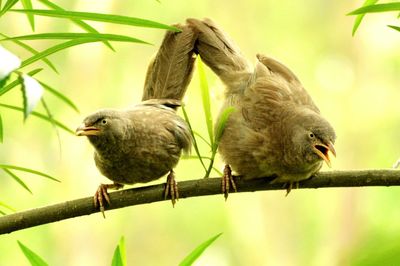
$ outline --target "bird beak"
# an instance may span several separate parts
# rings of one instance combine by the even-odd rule
[[[329,156],[329,150],[336,158],[336,152],[332,142],[330,141],[329,140],[328,145],[321,143],[315,144],[313,147],[314,152],[324,160],[329,167],[331,167],[331,164]]]
[[[98,135],[100,131],[98,128],[91,126],[87,126],[83,123],[77,128],[75,134],[78,136],[89,136]]]

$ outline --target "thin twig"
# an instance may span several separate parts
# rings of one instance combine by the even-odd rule
[[[10,233],[19,230],[49,223],[99,212],[93,205],[93,197],[87,197],[43,207],[20,212],[0,217],[0,234]],[[308,180],[303,181],[299,183],[299,188],[350,187],[377,186],[400,186],[400,170],[353,170],[351,171],[340,171],[322,172]],[[115,209],[130,206],[163,201],[164,184],[128,189],[110,193],[110,197],[112,205],[105,210]],[[209,178],[203,179],[179,182],[179,193],[181,199],[193,197],[221,194],[221,182],[220,178]],[[238,192],[250,192],[266,190],[277,190],[282,189],[282,184],[270,184],[266,178],[250,180],[244,180],[239,177],[235,177]],[[223,200],[222,194],[220,199]]]

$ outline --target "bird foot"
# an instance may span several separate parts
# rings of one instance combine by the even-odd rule
[[[111,203],[107,190],[111,188],[111,189],[115,189],[117,190],[123,187],[123,185],[118,183],[113,183],[115,184],[100,184],[94,196],[94,205],[96,209],[99,208],[104,218],[105,218],[105,212],[104,214],[105,208],[104,200],[109,204],[107,205],[111,205]]]
[[[232,171],[229,165],[225,165],[225,167],[223,173],[224,173],[222,177],[222,192],[224,195],[225,200],[227,200],[229,194],[230,188],[231,186],[236,193],[237,191],[236,185],[235,183],[232,176]]]
[[[299,187],[299,182],[289,182],[284,184],[284,188],[286,188],[286,192],[287,192],[285,196],[286,198],[288,195],[291,191],[293,187],[293,183],[295,183],[295,188],[298,189]]]
[[[164,199],[167,199],[169,195],[170,196],[173,207],[178,199],[179,199],[179,195],[177,183],[175,180],[175,174],[172,169],[167,177],[166,187],[165,188],[164,195]]]

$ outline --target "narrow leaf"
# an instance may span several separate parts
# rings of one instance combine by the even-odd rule
[[[43,258],[42,258],[34,252],[24,245],[19,241],[17,241],[20,248],[32,266],[48,266],[48,265]]]
[[[35,34],[19,36],[6,38],[1,40],[0,41],[13,40],[33,40],[56,39],[68,39],[85,38],[94,39],[97,41],[102,41],[107,40],[111,41],[130,42],[147,44],[151,44],[139,39],[123,35],[110,34],[92,33],[43,33],[41,34]]]
[[[193,264],[200,256],[205,250],[208,247],[223,233],[219,233],[201,244],[197,247],[186,257],[184,259],[179,265],[180,266],[189,266]]]
[[[0,96],[1,96],[13,88],[20,84],[21,84],[21,80],[18,76],[18,78],[14,80],[14,81],[10,83],[6,86],[2,88],[0,88]],[[42,68],[38,68],[40,69],[35,69],[29,72],[28,73],[29,76],[33,76],[43,70]]]
[[[400,27],[392,25],[389,25],[387,26],[395,30],[400,31]]]
[[[18,68],[19,68],[21,64],[21,60],[16,56],[1,46],[0,47],[0,59],[1,57],[0,64],[0,84],[6,79],[7,79],[11,72],[12,72]],[[3,83],[2,85],[4,85],[4,81]]]
[[[54,181],[60,182],[59,180],[47,174],[31,169],[23,167],[16,166],[14,165],[10,165],[0,164],[0,168],[5,169],[12,169],[16,170],[30,173],[44,177],[45,177]]]
[[[120,241],[115,250],[114,253],[112,261],[112,266],[126,266],[126,255],[125,242],[124,237],[121,237]]]
[[[357,15],[355,19],[352,31],[352,36],[354,36],[362,20],[365,15],[366,14],[359,14],[361,15]],[[366,0],[363,5],[364,6],[374,5],[379,0]]]
[[[209,90],[208,84],[204,68],[202,61],[200,57],[198,57],[197,60],[197,64],[199,75],[200,80],[200,84],[202,99],[203,106],[205,117],[207,127],[210,140],[210,144],[213,146],[214,137],[213,134],[213,121],[211,112],[211,108]]]
[[[201,139],[206,144],[211,148],[212,148],[212,147],[208,140],[199,133],[197,131],[193,131],[193,134]]]
[[[3,126],[1,114],[0,115],[0,143],[3,143]]]
[[[0,12],[0,18],[3,15],[19,1],[20,0],[8,0],[5,4],[3,8]]]
[[[71,19],[71,21],[87,32],[95,33],[99,33],[97,30],[88,24],[81,20],[73,19]],[[50,8],[55,10],[59,10],[64,11],[64,9],[57,5],[47,0],[39,0],[40,2],[44,4]],[[103,41],[103,43],[107,46],[113,51],[116,51],[108,41]]]
[[[32,53],[33,54],[37,54],[40,52],[38,51],[32,47],[20,41],[16,40],[12,40],[12,42],[13,42],[26,50]],[[53,70],[57,73],[59,72],[57,70],[51,61],[46,58],[42,58],[43,62],[45,63]],[[6,38],[8,38],[10,37],[1,33],[0,34],[0,35]]]
[[[24,67],[37,61],[50,55],[62,50],[78,45],[86,43],[102,41],[100,39],[86,38],[78,38],[73,40],[72,40],[59,44],[58,44],[43,51],[27,59],[22,62],[21,67]]]
[[[24,188],[29,192],[32,194],[32,192],[26,184],[16,175],[11,171],[9,169],[5,168],[3,168],[3,172],[4,171],[10,176]]]
[[[17,211],[15,209],[8,205],[3,202],[0,202],[0,206],[14,212]]]
[[[213,149],[214,150],[216,151],[218,147],[220,140],[223,134],[224,130],[226,126],[226,123],[233,111],[235,111],[235,108],[233,107],[228,107],[222,111],[217,122],[216,128],[215,139]]]
[[[43,89],[39,82],[37,81],[33,78],[28,75],[24,74],[22,76],[23,81],[22,83],[23,101],[24,115],[24,119],[26,119],[36,106],[42,97],[43,93]]]
[[[43,88],[54,95],[64,102],[72,108],[77,112],[79,113],[79,109],[77,107],[73,102],[73,101],[68,98],[68,97],[54,89],[48,85],[40,81],[39,82]]]
[[[72,134],[75,134],[75,132],[62,123],[56,120],[54,120],[55,124],[62,129]],[[6,108],[23,112],[24,111],[23,108],[22,108],[15,106],[4,104],[0,103],[0,107],[2,107]],[[31,115],[42,119],[48,122],[51,122],[49,118],[46,116],[40,113],[36,112],[32,112]]]
[[[117,15],[96,13],[84,12],[69,11],[61,10],[43,10],[39,9],[27,10],[15,9],[11,11],[17,12],[34,14],[36,15],[62,18],[73,19],[89,20],[96,21],[133,26],[154,28],[165,29],[180,32],[180,30],[175,27],[149,20],[132,17]]]
[[[189,127],[191,135],[192,135],[193,142],[193,146],[195,150],[197,157],[199,160],[205,171],[207,171],[207,169],[202,159],[202,157],[200,153],[196,139],[194,135],[194,132],[191,126],[191,124],[187,113],[184,106],[182,106],[182,110],[185,120],[187,123]]]
[[[394,2],[392,3],[388,3],[372,5],[362,7],[355,10],[347,14],[348,15],[355,15],[369,13],[385,12],[394,11],[400,11],[400,2]]]
[[[31,0],[21,0],[22,6],[23,4],[24,9],[33,9],[33,8]],[[28,13],[27,16],[29,22],[33,31],[35,30],[34,15]]]

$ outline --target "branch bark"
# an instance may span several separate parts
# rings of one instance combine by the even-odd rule
[[[10,233],[19,230],[49,223],[99,212],[99,210],[94,208],[93,201],[93,196],[74,200],[20,212],[0,217],[0,234]],[[353,170],[351,171],[339,171],[321,172],[309,179],[299,183],[299,189],[311,188],[344,187],[383,186],[400,186],[400,171],[396,170]],[[163,201],[164,184],[128,189],[109,193],[112,205],[105,209],[108,210],[149,203]],[[221,194],[221,178],[209,178],[178,182],[180,199],[194,197]],[[237,186],[238,192],[250,192],[268,190],[276,190],[283,189],[282,184],[270,184],[267,180],[263,178],[251,180],[245,180],[236,176],[235,181]],[[222,194],[220,199],[223,200]]]

